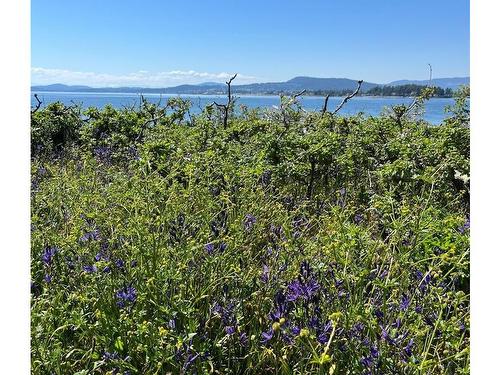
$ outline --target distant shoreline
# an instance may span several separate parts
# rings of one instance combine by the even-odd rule
[[[46,91],[30,90],[31,95],[36,94],[75,94],[84,95],[88,94],[101,95],[112,95],[123,96],[138,95],[160,97],[160,96],[177,97],[179,96],[184,97],[227,97],[227,94],[189,94],[167,93],[150,93],[128,92],[111,92],[89,91]],[[411,99],[415,96],[399,96],[367,95],[359,94],[352,99],[359,98],[359,97],[366,98],[381,98],[385,99],[392,98],[407,98]],[[240,97],[281,97],[277,94],[236,94],[233,96]],[[318,98],[324,98],[326,95],[309,95],[305,92],[301,97]],[[452,99],[452,97],[432,97],[429,99]],[[345,98],[341,95],[333,95],[329,98]]]

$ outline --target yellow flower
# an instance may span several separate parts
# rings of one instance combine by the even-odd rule
[[[325,353],[323,353],[320,358],[320,361],[319,361],[321,365],[328,363],[331,361],[331,356],[329,354]]]

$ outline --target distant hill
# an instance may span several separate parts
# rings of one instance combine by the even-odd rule
[[[284,82],[279,82],[257,83],[240,85],[234,84],[232,88],[234,94],[278,94],[283,93],[287,94],[306,90],[311,93],[320,93],[329,92],[340,93],[348,91],[352,91],[356,89],[358,80],[343,78],[323,78],[299,76]],[[201,95],[206,94],[226,94],[226,84],[214,82],[206,82],[199,84],[188,84],[171,87],[161,88],[126,87],[116,87],[94,88],[82,85],[72,85],[56,84],[32,86],[30,91],[69,92],[97,92],[120,93],[195,94]],[[431,80],[433,84],[444,89],[448,88],[455,89],[464,84],[469,84],[469,77],[460,77],[456,78],[439,78]],[[377,86],[389,85],[394,86],[412,84],[425,85],[429,82],[425,80],[401,80],[383,84],[378,84],[364,81],[361,87],[361,92],[366,92]]]
[[[92,90],[93,88],[88,86],[80,85],[73,85],[69,86],[64,84],[49,84],[51,85],[37,86],[32,86],[31,89],[33,91],[57,91],[61,92],[72,91],[74,92],[82,90],[84,91],[89,89]]]
[[[457,89],[460,85],[470,85],[470,77],[455,77],[453,78],[432,78],[432,85],[443,88],[444,89],[449,88],[453,90]],[[394,81],[387,84],[387,85],[394,86],[413,84],[420,85],[427,85],[429,81],[427,80],[397,80],[399,81]]]
[[[259,83],[243,85],[234,85],[234,92],[251,94],[252,93],[262,93],[275,94],[283,92],[298,92],[305,89],[305,90],[313,92],[318,91],[327,91],[340,92],[348,90],[355,90],[357,86],[357,80],[342,78],[326,78],[304,77],[296,77],[285,82],[279,82]],[[374,83],[363,82],[362,87],[362,91],[366,91],[378,85]]]

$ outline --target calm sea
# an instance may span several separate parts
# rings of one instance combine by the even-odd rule
[[[133,93],[104,93],[50,92],[36,92],[44,105],[57,101],[70,105],[74,103],[81,104],[84,108],[92,106],[101,108],[108,104],[118,108],[125,106],[136,105],[140,104],[140,95]],[[339,113],[345,115],[353,115],[361,112],[367,115],[379,115],[384,108],[398,104],[408,104],[412,102],[412,98],[394,97],[355,97],[345,104]],[[144,94],[145,98],[152,102],[164,104],[171,97],[179,97],[191,99],[193,113],[200,112],[202,108],[214,101],[223,102],[226,96],[221,95],[187,95],[159,94]],[[426,103],[425,108],[424,119],[433,124],[439,124],[447,115],[444,110],[446,106],[453,105],[454,100],[449,98],[433,98]],[[250,108],[263,107],[269,108],[279,105],[279,96],[237,96],[237,104],[243,104]],[[320,110],[324,102],[324,97],[306,96],[300,98],[300,102],[305,110]],[[331,97],[329,101],[329,110],[334,110],[341,101],[343,97]],[[36,101],[32,95],[31,100],[32,105],[36,105]]]

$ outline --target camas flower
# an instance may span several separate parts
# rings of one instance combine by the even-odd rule
[[[312,298],[320,288],[320,286],[317,281],[313,278],[310,279],[305,282],[298,280],[291,281],[293,282],[288,285],[287,296],[287,301],[293,302],[300,298],[305,298],[303,299],[308,300]]]
[[[128,304],[134,303],[136,301],[137,297],[137,292],[135,288],[131,286],[127,286],[117,292],[116,295],[117,301],[118,299],[117,304],[119,308],[123,308]]]
[[[248,344],[248,338],[246,333],[245,332],[241,332],[239,338],[239,339],[241,346],[246,347]]]
[[[42,262],[45,264],[43,265],[49,266],[52,262],[52,260],[55,255],[58,251],[59,250],[55,247],[49,247],[45,248],[43,253],[42,256]]]
[[[405,293],[402,297],[402,299],[400,305],[400,310],[402,311],[406,311],[408,308],[410,304],[410,299]]]
[[[295,326],[294,325],[291,329],[292,334],[296,336],[298,336],[300,333],[301,329],[299,327]]]
[[[280,291],[279,291],[275,294],[274,301],[274,310],[269,313],[269,319],[275,322],[279,322],[281,320],[280,319],[284,318],[288,311],[288,308],[286,298],[284,294]]]
[[[408,343],[403,349],[404,354],[408,357],[411,357],[412,355],[412,348],[414,344],[414,342],[413,338],[411,338]]]
[[[212,255],[214,253],[215,249],[215,247],[213,243],[209,243],[205,245],[205,251],[210,255]]]
[[[274,332],[272,327],[271,326],[269,330],[262,333],[262,338],[261,343],[265,344],[271,340]]]
[[[123,260],[121,258],[117,258],[119,259],[116,259],[115,263],[116,267],[120,268],[120,269],[124,268],[125,264]]]
[[[319,330],[318,335],[318,342],[323,345],[327,343],[330,337],[332,330],[333,325],[331,320],[330,320]]]
[[[231,335],[235,333],[236,332],[236,328],[233,326],[226,326],[225,329],[225,331],[227,335]]]
[[[354,221],[356,224],[360,224],[363,220],[364,219],[362,214],[357,213],[354,217]]]
[[[261,275],[261,281],[265,283],[267,283],[269,280],[269,268],[268,266],[264,264],[263,267],[263,271]]]
[[[465,233],[466,231],[470,229],[470,218],[467,218],[466,221],[463,226],[459,227],[458,230],[461,234]]]
[[[103,360],[106,361],[116,360],[119,359],[119,356],[117,352],[109,352],[105,351],[102,357]]]
[[[97,271],[97,267],[94,265],[84,265],[83,268],[84,271],[88,273],[93,273]]]
[[[385,341],[391,345],[394,345],[395,343],[394,339],[390,337],[390,336],[386,330],[385,328],[382,328],[381,334],[381,338]]]
[[[87,242],[92,240],[96,241],[100,239],[100,234],[98,229],[85,233],[80,239],[80,242]]]
[[[367,357],[362,357],[360,361],[363,366],[367,368],[371,367],[373,364],[373,359],[369,356],[365,356]]]
[[[248,231],[250,231],[255,224],[256,222],[256,217],[250,214],[246,214],[243,222],[245,230]]]

